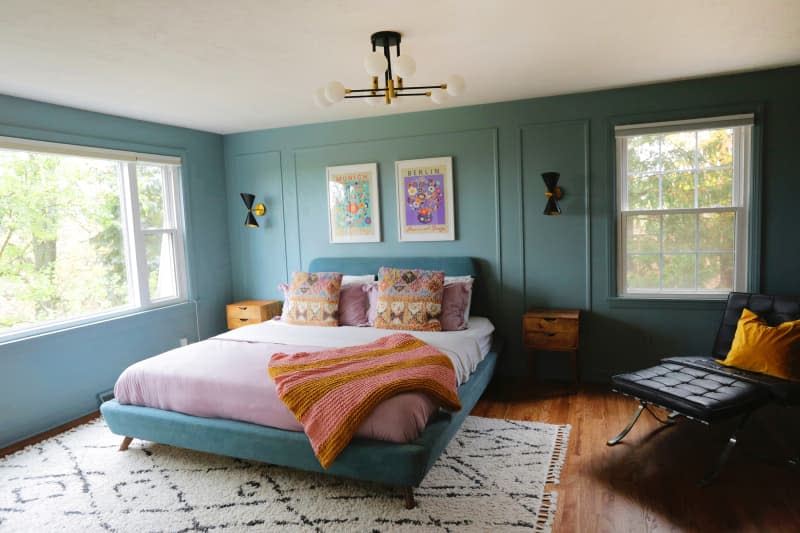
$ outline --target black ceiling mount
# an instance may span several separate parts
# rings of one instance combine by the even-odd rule
[[[381,31],[371,34],[371,42],[373,46],[373,50],[377,47],[398,46],[401,41],[401,33],[394,31]]]

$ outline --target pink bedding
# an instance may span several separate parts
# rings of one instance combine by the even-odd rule
[[[267,365],[272,354],[277,352],[292,353],[317,350],[319,347],[266,343],[255,343],[213,338],[202,342],[175,349],[137,363],[127,368],[118,379],[114,390],[116,399],[123,404],[133,404],[174,411],[196,416],[239,420],[294,431],[303,431],[302,427],[278,397],[274,381],[268,376]],[[402,393],[390,398],[377,406],[356,432],[356,436],[402,443],[417,438],[436,409],[435,403],[424,393]]]

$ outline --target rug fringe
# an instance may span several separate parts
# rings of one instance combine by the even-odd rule
[[[536,517],[536,521],[534,531],[537,533],[551,532],[553,526],[556,513],[557,496],[557,492],[543,492],[541,505]]]
[[[569,437],[571,430],[571,426],[568,424],[559,426],[555,437],[554,448],[547,474],[547,483],[559,484],[560,480],[560,476],[561,470],[566,459]]]

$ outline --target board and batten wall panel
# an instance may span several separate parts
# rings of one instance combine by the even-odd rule
[[[587,214],[588,176],[588,120],[575,122],[536,124],[524,126],[521,133],[524,247],[524,290],[526,307],[554,307],[587,309],[591,306],[590,298],[588,234]],[[546,202],[545,186],[540,174],[550,171],[559,172],[563,197],[560,201],[562,214],[558,216],[547,216],[542,213]]]
[[[493,309],[495,296],[499,293],[497,267],[499,263],[498,218],[497,208],[498,188],[496,153],[496,130],[485,129],[440,134],[387,138],[373,141],[337,144],[296,150],[294,156],[298,209],[298,227],[300,250],[298,268],[305,268],[314,257],[363,256],[442,256],[467,255],[480,259],[482,277],[476,285],[476,309]],[[456,241],[399,242],[395,161],[451,155],[453,163],[453,185],[456,233]],[[382,241],[377,243],[329,244],[326,180],[326,166],[372,162],[378,163]]]

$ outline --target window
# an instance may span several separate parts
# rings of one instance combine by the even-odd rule
[[[618,234],[618,294],[624,297],[718,297],[732,290],[747,290],[749,207],[751,175],[751,144],[752,114],[707,119],[616,127],[617,148]]]
[[[0,338],[11,338],[32,328],[53,328],[68,323],[143,309],[186,299],[182,219],[180,209],[180,159],[176,158],[7,138],[0,138]]]

